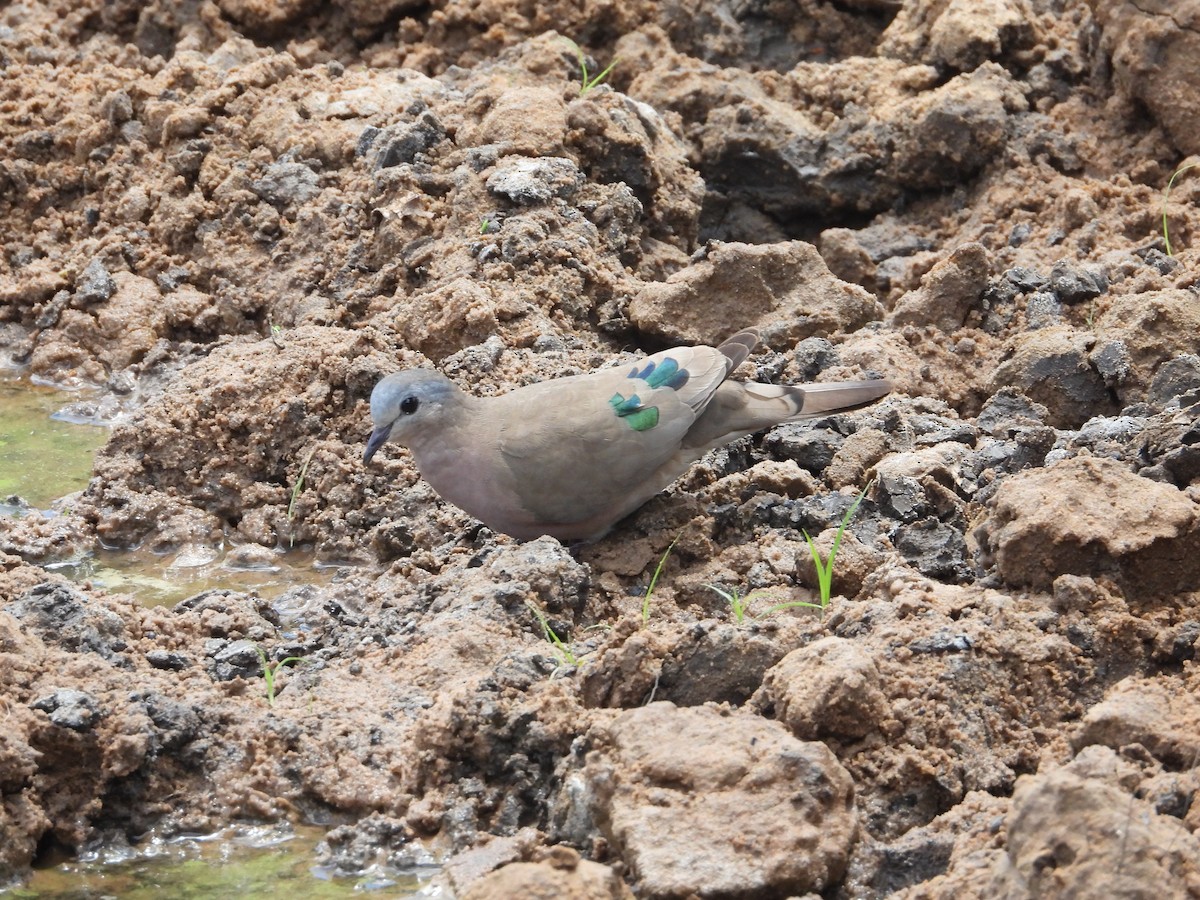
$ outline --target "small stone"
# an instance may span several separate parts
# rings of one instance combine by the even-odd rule
[[[30,708],[48,713],[50,721],[57,726],[77,731],[89,731],[100,716],[100,706],[96,698],[90,694],[78,690],[62,689],[35,700]]]
[[[79,302],[86,304],[104,302],[111,298],[116,292],[116,283],[101,260],[97,258],[92,260],[84,270],[76,283],[76,297]]]

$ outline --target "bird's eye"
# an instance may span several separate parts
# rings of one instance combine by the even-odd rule
[[[408,396],[403,399],[400,404],[400,411],[406,415],[410,415],[416,412],[420,404],[418,399],[414,396]]]

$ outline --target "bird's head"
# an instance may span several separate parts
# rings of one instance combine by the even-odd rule
[[[374,427],[366,446],[363,463],[367,465],[378,449],[390,439],[407,446],[417,436],[426,430],[441,417],[457,395],[457,389],[452,382],[440,373],[425,369],[413,369],[385,376],[373,389],[370,402],[371,417]]]

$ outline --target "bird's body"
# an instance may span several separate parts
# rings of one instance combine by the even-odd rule
[[[757,333],[745,330],[718,347],[679,347],[652,355],[632,364],[530,385],[493,398],[479,399],[462,391],[440,373],[418,368],[382,378],[372,393],[371,412],[375,427],[366,449],[364,463],[390,438],[409,448],[424,479],[443,497],[495,529],[523,540],[546,534],[565,540],[594,540],[604,535],[615,523],[672,483],[709,450],[776,424],[866,405],[887,393],[891,386],[882,380],[823,385],[781,386],[725,380],[757,344]]]

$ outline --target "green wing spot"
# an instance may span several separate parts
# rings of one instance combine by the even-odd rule
[[[657,407],[643,407],[639,397],[635,394],[627,398],[617,392],[610,398],[609,402],[617,416],[621,418],[635,431],[643,431],[651,429],[658,423],[659,415]]]
[[[626,422],[636,431],[646,431],[655,427],[659,420],[659,413],[657,407],[646,407],[624,417]]]

